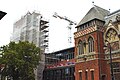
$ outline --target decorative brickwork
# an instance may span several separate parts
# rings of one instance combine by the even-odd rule
[[[90,33],[96,30],[95,27],[90,27],[86,29],[75,33],[75,34],[74,38],[78,38],[79,37]]]

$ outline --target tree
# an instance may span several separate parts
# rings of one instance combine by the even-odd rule
[[[4,80],[5,77],[7,77],[13,80],[35,80],[34,69],[36,69],[38,64],[39,64],[40,58],[40,48],[36,47],[33,43],[29,43],[28,41],[22,42],[23,41],[19,41],[19,43],[11,42],[7,45],[6,46],[2,46],[0,49],[0,56],[1,54],[0,60],[0,64],[3,64],[4,66],[2,72],[2,80]]]

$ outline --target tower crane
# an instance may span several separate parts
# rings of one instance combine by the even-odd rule
[[[65,16],[64,17],[60,16],[55,12],[53,16],[53,17],[65,20],[69,22],[69,26],[67,27],[69,32],[68,38],[68,42],[70,46],[72,42],[72,40],[71,37],[72,39],[71,32],[72,27],[70,26],[75,25],[76,25],[78,24],[74,22],[69,19]]]

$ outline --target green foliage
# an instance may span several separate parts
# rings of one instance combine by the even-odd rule
[[[3,80],[4,80],[4,77],[10,77],[14,80],[35,80],[34,77],[34,70],[37,66],[39,64],[40,56],[40,48],[36,47],[33,43],[29,43],[28,41],[22,42],[23,41],[19,41],[19,43],[11,42],[7,45],[6,46],[2,46],[0,49],[0,64],[4,64],[4,67],[2,71],[2,76]]]

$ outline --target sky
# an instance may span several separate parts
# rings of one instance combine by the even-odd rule
[[[75,31],[76,33],[75,25],[72,26],[72,43],[73,44],[69,45],[68,40],[68,31],[67,26],[69,26],[69,24],[67,21],[57,18],[52,17],[55,11],[56,12],[61,16],[65,16],[69,18],[71,20],[77,22],[75,23],[79,23],[80,21],[90,9],[91,8],[93,7],[93,3],[92,2],[94,1],[94,5],[96,5],[105,9],[108,10],[110,9],[110,12],[116,11],[116,10],[120,9],[120,0],[4,0],[0,0],[0,10],[5,12],[8,14],[1,20],[0,21],[0,46],[6,45],[10,42],[10,38],[12,35],[13,28],[13,24],[23,16],[29,11],[32,13],[34,11],[38,12],[43,15],[44,18],[45,16],[45,19],[49,20],[50,23],[49,24],[50,28],[48,29],[50,30],[49,35],[49,48],[48,52],[52,52],[60,50],[71,47],[75,46],[74,45],[74,39],[73,35]]]

